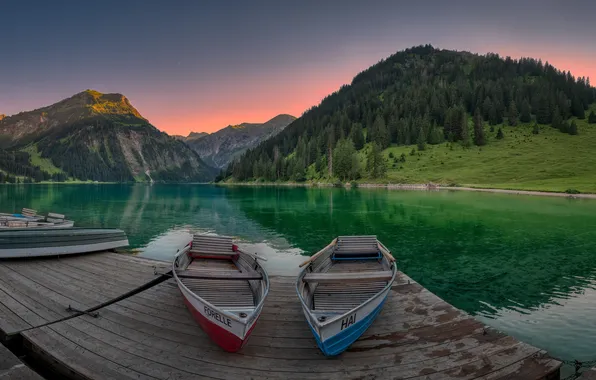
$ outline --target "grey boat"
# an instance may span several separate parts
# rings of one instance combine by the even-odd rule
[[[0,259],[64,255],[93,252],[125,247],[129,245],[128,238],[124,231],[118,229],[88,228],[46,228],[16,228],[0,229]]]

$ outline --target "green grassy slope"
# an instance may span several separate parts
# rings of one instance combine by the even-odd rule
[[[426,150],[418,152],[413,156],[409,155],[415,146],[392,146],[383,151],[389,162],[387,176],[382,182],[401,183],[423,183],[431,181],[443,184],[453,184],[478,187],[550,191],[564,191],[568,189],[576,189],[582,192],[596,193],[596,124],[588,124],[586,120],[577,120],[579,135],[573,136],[563,133],[549,126],[540,126],[540,134],[534,135],[530,124],[524,124],[514,127],[502,126],[505,137],[502,141],[495,138],[499,126],[495,126],[495,132],[489,132],[489,126],[485,127],[488,144],[482,147],[473,146],[465,149],[459,143],[434,145],[427,145]],[[406,156],[406,163],[399,162],[399,157],[403,152]],[[388,156],[390,152],[397,158],[397,163]],[[596,106],[591,107],[596,110]]]
[[[50,174],[61,173],[64,171],[54,165],[50,159],[45,158],[41,157],[41,154],[39,153],[35,144],[32,144],[20,150],[30,154],[30,162],[32,166],[38,166],[41,170],[46,172]]]

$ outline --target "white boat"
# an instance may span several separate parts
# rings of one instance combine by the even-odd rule
[[[297,291],[305,316],[319,347],[324,354],[330,356],[337,355],[344,351],[364,333],[380,312],[396,276],[395,260],[388,249],[373,236],[340,236],[332,241],[329,245],[314,255],[300,266],[304,268],[298,277]]]
[[[128,246],[128,239],[124,231],[117,229],[79,228],[9,228],[0,230],[0,259],[65,255],[84,253],[114,249]]]
[[[266,272],[256,260],[263,258],[239,250],[230,237],[194,235],[192,242],[175,257],[172,268],[172,272],[186,304],[196,321],[215,343],[228,352],[236,352],[245,345],[259,317],[269,290],[269,280]]]

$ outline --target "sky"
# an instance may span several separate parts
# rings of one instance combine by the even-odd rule
[[[577,76],[587,76],[596,82],[596,0],[501,0],[497,1],[469,0],[380,0],[270,1],[152,0],[52,1],[0,0],[0,112],[9,115],[49,105],[86,89],[122,93],[156,127],[168,133],[185,135],[192,131],[212,132],[228,125],[246,122],[264,122],[282,112],[298,116],[344,84],[348,84],[356,74],[389,55],[412,46],[430,43],[438,48],[470,51],[478,53],[496,52],[503,56],[540,58]]]

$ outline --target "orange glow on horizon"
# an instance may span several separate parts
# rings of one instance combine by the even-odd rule
[[[205,89],[211,96],[208,102],[198,100],[185,103],[168,105],[147,103],[134,103],[142,114],[155,126],[171,135],[187,135],[191,132],[214,132],[227,126],[245,122],[254,123],[262,123],[280,114],[290,114],[299,118],[305,110],[320,103],[323,98],[339,89],[342,85],[350,83],[355,75],[376,62],[374,58],[354,57],[341,63],[341,67],[317,66],[310,68],[301,67],[292,72],[264,73],[262,78],[239,78],[240,83],[236,83],[232,80],[211,94],[213,90]],[[544,62],[548,62],[559,70],[570,71],[576,78],[583,76],[596,79],[596,54],[570,46],[567,50],[534,46],[484,46],[482,50],[499,53],[503,57],[510,56],[516,59],[522,57],[540,58]]]
[[[343,85],[350,82],[360,70],[349,67],[330,75],[315,72],[309,77],[309,73],[304,72],[300,75],[296,75],[293,80],[274,78],[274,82],[270,84],[259,84],[260,79],[256,78],[244,86],[249,89],[259,89],[254,91],[246,90],[247,93],[255,92],[251,95],[241,95],[233,97],[219,96],[221,101],[201,106],[194,107],[185,105],[175,105],[171,108],[156,105],[139,103],[138,108],[140,113],[150,121],[152,125],[169,134],[186,136],[191,132],[206,132],[211,133],[231,125],[236,125],[244,122],[251,123],[263,123],[280,114],[289,114],[296,117],[300,117],[304,111],[319,104],[324,97],[336,91]]]

